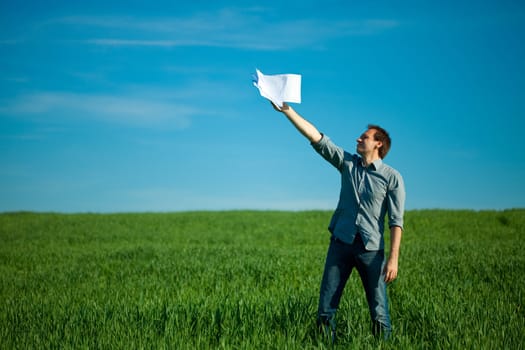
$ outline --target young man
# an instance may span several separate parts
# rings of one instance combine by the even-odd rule
[[[376,125],[371,125],[357,140],[356,154],[346,152],[330,140],[327,136],[320,133],[317,128],[298,114],[289,106],[284,104],[283,108],[273,107],[285,115],[299,131],[310,141],[313,148],[337,169],[341,175],[341,187],[339,201],[330,223],[329,230],[332,234],[325,265],[321,286],[317,321],[320,328],[334,339],[335,335],[335,315],[346,283],[354,267],[358,270],[365,291],[372,323],[372,331],[375,336],[381,334],[386,340],[391,332],[391,326],[386,289],[386,284],[397,278],[399,250],[402,232],[405,197],[405,190],[402,176],[395,170],[381,161],[389,151],[391,141],[387,131]],[[387,212],[391,238],[390,251],[386,263],[384,253],[384,219]]]

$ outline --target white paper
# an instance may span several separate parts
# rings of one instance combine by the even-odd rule
[[[264,75],[262,72],[257,69],[255,74],[253,83],[259,90],[261,95],[271,101],[280,108],[283,107],[283,102],[301,103],[301,75],[295,74]]]

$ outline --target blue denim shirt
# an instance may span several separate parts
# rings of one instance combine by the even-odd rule
[[[403,228],[403,221],[405,198],[405,189],[403,180],[399,172],[387,165],[380,159],[375,161],[368,167],[364,167],[360,156],[346,152],[340,147],[333,143],[327,136],[323,135],[322,139],[317,143],[312,144],[313,148],[337,169],[341,174],[341,187],[339,201],[330,223],[329,230],[334,236],[346,243],[352,243],[357,232],[359,232],[367,250],[379,250],[384,249],[384,230],[385,216],[388,211],[388,227],[397,226]]]

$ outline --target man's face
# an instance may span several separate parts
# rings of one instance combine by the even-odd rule
[[[373,129],[369,129],[365,132],[356,140],[357,142],[356,150],[359,155],[364,156],[368,155],[373,154],[374,151],[378,150],[382,143],[382,142],[374,140],[374,136],[377,130]]]

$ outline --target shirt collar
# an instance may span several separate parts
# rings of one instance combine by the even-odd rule
[[[378,159],[376,160],[370,164],[371,169],[377,171],[381,167],[383,163],[382,159]],[[361,164],[364,168],[363,162],[363,159],[361,157]]]
[[[371,165],[375,166],[374,167],[374,170],[378,171],[380,167],[381,167],[383,163],[382,159],[378,159],[374,161]]]

